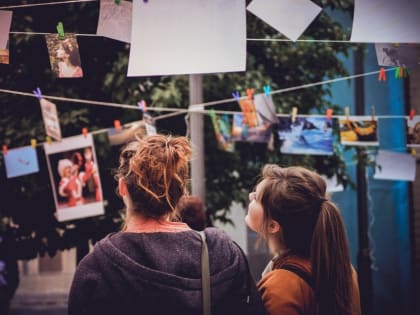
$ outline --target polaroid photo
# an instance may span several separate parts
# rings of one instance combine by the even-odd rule
[[[290,117],[280,117],[278,121],[279,123],[279,129],[278,133],[280,144],[280,152],[287,154],[297,154],[320,155],[333,155],[333,120],[329,120],[325,117],[297,117],[293,123]]]
[[[5,153],[3,154],[6,171],[7,178],[12,178],[39,172],[39,168],[37,156],[36,149],[31,146],[27,146],[18,148],[14,149],[10,149]]]
[[[379,146],[378,127],[378,121],[367,116],[366,117],[360,116],[352,116],[348,117],[342,116],[339,120],[340,140],[342,145],[365,146]]]
[[[12,18],[13,11],[8,11],[0,10],[0,50],[3,50],[8,48],[9,35],[11,26]]]
[[[44,127],[47,135],[56,140],[59,141],[62,139],[61,132],[60,122],[58,116],[56,106],[55,104],[43,98],[40,100],[40,104],[44,125]]]
[[[44,146],[56,208],[56,215],[59,222],[79,219],[104,214],[104,210],[101,184],[98,167],[92,135],[88,134],[66,138],[59,142],[45,143]]]
[[[242,141],[249,142],[268,143],[270,139],[272,132],[272,124],[267,122],[257,126],[253,127],[249,127],[246,122],[245,117],[243,114],[238,113],[233,115],[233,120],[231,136],[231,141],[238,142]]]
[[[45,35],[47,47],[48,49],[51,68],[54,74],[59,78],[83,78],[83,71],[79,52],[79,48],[76,35],[71,33],[65,33],[65,39],[61,40],[58,34],[49,34]]]
[[[407,139],[407,147],[418,148],[420,147],[420,116],[414,116],[413,119],[408,118],[406,121],[406,127],[407,133],[406,131]]]
[[[130,43],[131,39],[132,10],[132,2],[122,1],[118,4],[115,3],[115,0],[100,0],[100,6],[99,17],[97,29],[97,35],[106,37],[128,43]]]
[[[271,95],[259,94],[255,94],[254,97],[254,102],[260,125],[262,123],[268,122],[271,123],[277,123],[278,121],[274,104]]]
[[[416,158],[408,153],[394,152],[390,151],[378,150],[376,158],[376,165],[375,172],[373,177],[374,179],[391,180],[414,181],[416,173]]]
[[[376,43],[375,47],[378,64],[380,66],[408,67],[420,66],[420,44],[406,44]]]

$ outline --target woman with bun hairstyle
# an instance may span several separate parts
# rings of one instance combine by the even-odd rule
[[[357,275],[350,262],[349,249],[344,225],[337,206],[326,195],[326,183],[320,175],[303,167],[289,167],[285,168],[275,165],[266,165],[262,170],[262,176],[254,191],[249,194],[250,202],[245,220],[248,226],[263,237],[274,257],[267,266],[258,287],[269,315],[361,315]]]
[[[120,155],[120,162],[115,176],[118,182],[118,191],[126,207],[126,213],[124,229],[116,233],[112,233],[97,243],[92,252],[83,258],[77,267],[72,284],[69,298],[68,315],[93,314],[125,314],[181,314],[186,315],[203,314],[201,271],[201,256],[202,242],[198,232],[191,229],[187,224],[177,221],[176,206],[182,196],[186,194],[189,177],[189,164],[192,152],[188,138],[160,135],[144,137],[126,145]],[[211,314],[263,314],[265,310],[260,295],[248,269],[246,258],[240,248],[223,231],[213,228],[204,229],[209,256],[211,293]]]

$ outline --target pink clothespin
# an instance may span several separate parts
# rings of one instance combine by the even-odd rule
[[[413,109],[410,110],[409,118],[410,116],[410,120],[413,120],[415,114],[415,110]]]
[[[86,138],[88,133],[88,129],[85,127],[83,128],[82,129],[82,133],[85,138]]]
[[[121,131],[121,124],[119,120],[114,120],[114,128],[119,131],[120,129]]]

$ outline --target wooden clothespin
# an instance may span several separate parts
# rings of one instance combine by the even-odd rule
[[[348,121],[350,120],[350,110],[348,106],[347,105],[344,109],[345,114],[347,122]]]
[[[374,121],[375,119],[375,110],[374,106],[371,106],[371,120]]]
[[[60,40],[64,40],[65,38],[63,23],[61,21],[59,22],[58,22],[57,26],[56,26],[59,37]]]
[[[298,114],[298,108],[296,107],[292,107],[291,120],[292,124],[293,123],[296,121],[296,118]]]
[[[254,89],[250,88],[248,88],[246,89],[246,93],[247,95],[249,100],[252,100],[253,99]]]
[[[119,120],[114,120],[114,128],[118,131],[122,130],[121,129],[121,124]]]
[[[53,143],[52,142],[52,140],[50,136],[46,136],[46,142],[49,144]]]
[[[382,66],[380,69],[378,80],[381,81],[386,81],[386,73],[384,68]]]
[[[411,150],[411,155],[415,157],[417,154],[416,150],[413,148]]]
[[[85,127],[83,128],[82,129],[82,133],[85,138],[86,138],[88,133],[88,129]]]
[[[37,142],[37,140],[33,138],[30,140],[30,142],[32,147],[35,148],[36,148]]]

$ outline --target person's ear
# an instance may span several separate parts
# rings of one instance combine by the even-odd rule
[[[268,231],[270,234],[274,234],[278,233],[281,229],[281,228],[280,224],[276,221],[271,219],[268,225]]]
[[[120,178],[118,182],[118,189],[119,193],[122,197],[126,196],[128,192],[126,184],[123,179],[124,178]]]

